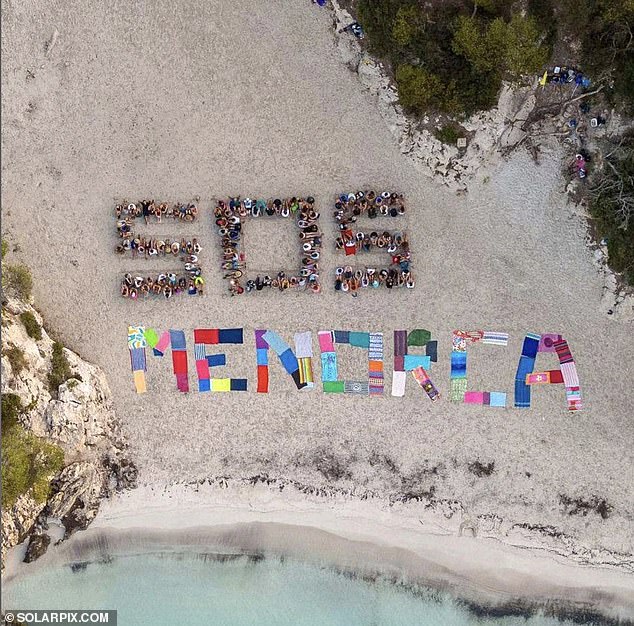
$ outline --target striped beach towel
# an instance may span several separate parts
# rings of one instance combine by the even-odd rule
[[[503,346],[507,346],[508,344],[509,335],[507,333],[503,333],[490,331],[484,331],[482,339],[482,344],[487,344]]]

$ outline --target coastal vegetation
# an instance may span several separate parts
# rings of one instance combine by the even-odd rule
[[[30,337],[38,341],[42,339],[42,329],[40,325],[34,315],[31,311],[25,311],[20,314],[20,319],[25,328],[26,331],[29,336]]]
[[[31,491],[36,502],[42,502],[47,498],[51,476],[62,470],[64,463],[63,451],[57,446],[37,437],[23,427],[18,419],[24,409],[19,397],[14,394],[2,394],[2,441],[1,446],[2,460],[2,508],[12,507],[19,496]]]
[[[629,133],[622,138],[618,146],[610,150],[603,162],[602,170],[594,180],[589,191],[589,207],[599,239],[604,238],[607,242],[610,265],[614,271],[622,273],[624,278],[629,284],[634,285],[634,133]]]
[[[51,370],[48,375],[48,381],[51,395],[55,396],[61,384],[73,377],[69,362],[64,352],[64,346],[59,342],[55,341],[52,348],[51,363]]]

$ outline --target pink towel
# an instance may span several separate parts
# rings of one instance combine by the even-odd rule
[[[327,352],[335,352],[333,340],[333,336],[331,331],[319,331],[318,334],[320,349],[322,353]]]
[[[579,387],[579,380],[577,371],[576,366],[574,362],[560,364],[560,368],[562,373],[564,383],[566,387]]]
[[[155,349],[162,353],[166,353],[165,352],[170,343],[170,336],[169,331],[164,331],[161,335],[159,340],[155,347]]]
[[[474,404],[484,404],[484,393],[475,391],[465,391],[464,401],[465,403]]]
[[[196,367],[198,379],[210,379],[210,372],[208,362],[205,358],[205,360],[196,360]]]

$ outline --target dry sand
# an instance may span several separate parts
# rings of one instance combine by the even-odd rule
[[[307,1],[101,3],[94,1],[5,1],[3,15],[3,235],[20,248],[13,256],[33,268],[36,304],[64,343],[105,369],[144,484],[222,475],[242,477],[263,473],[316,485],[331,484],[332,466],[343,468],[340,487],[391,495],[435,487],[435,498],[462,502],[472,516],[489,514],[523,523],[555,526],[589,547],[633,553],[633,442],[632,327],[605,316],[599,309],[602,285],[583,241],[584,225],[566,209],[558,153],[546,153],[540,166],[520,152],[460,198],[420,175],[400,153],[382,119],[354,76],[338,61],[327,15]],[[275,195],[313,194],[321,208],[325,243],[322,270],[325,281],[337,265],[329,203],[336,192],[370,186],[405,192],[412,210],[407,220],[418,282],[415,290],[364,293],[356,300],[325,288],[323,294],[270,294],[230,299],[217,269],[219,257],[209,209],[213,198],[232,194]],[[436,382],[447,396],[451,329],[484,328],[512,333],[508,348],[478,347],[470,358],[472,387],[511,392],[524,332],[561,332],[567,337],[578,365],[586,408],[576,415],[566,412],[563,388],[537,390],[531,410],[497,410],[428,402],[411,383],[403,400],[389,397],[393,328],[428,328],[439,341],[440,362],[432,368]],[[208,286],[204,297],[136,304],[118,297],[118,275],[135,264],[115,257],[114,201],[119,198],[189,200],[200,194],[201,220],[178,231],[200,237]],[[294,331],[343,328],[386,332],[387,394],[383,399],[326,396],[318,389],[299,395],[274,362],[270,395],[255,395],[254,327],[275,329],[291,341]],[[168,363],[150,363],[148,395],[134,394],[126,341],[127,324],[185,329],[191,346],[194,327],[245,327],[246,345],[228,350],[231,376],[251,378],[249,394],[177,394]],[[559,495],[605,498],[613,508],[610,517],[565,515]],[[476,459],[496,464],[489,478],[476,478],[467,468]],[[352,353],[341,361],[349,374],[364,368]],[[152,232],[172,233],[167,223]],[[46,52],[56,30],[56,44]]]

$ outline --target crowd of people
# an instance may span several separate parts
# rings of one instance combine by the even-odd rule
[[[342,194],[336,199],[334,216],[339,226],[340,233],[335,243],[336,249],[345,251],[346,257],[362,252],[370,252],[377,249],[386,251],[390,259],[390,266],[381,268],[369,267],[362,269],[349,266],[337,267],[335,279],[335,290],[349,293],[356,297],[360,289],[386,287],[390,289],[398,287],[414,288],[415,282],[411,272],[411,254],[406,232],[374,231],[367,233],[353,231],[352,227],[359,217],[366,216],[371,219],[379,217],[399,217],[405,214],[405,202],[402,194],[386,191],[379,193],[372,191],[360,191],[355,193]]]
[[[322,235],[318,224],[319,214],[315,209],[315,199],[310,196],[305,198],[297,197],[270,200],[246,198],[242,199],[238,196],[227,200],[219,200],[214,211],[215,222],[221,239],[223,279],[228,280],[229,292],[234,295],[267,289],[278,289],[282,291],[290,289],[308,289],[313,292],[320,292],[319,273],[319,261],[322,242]],[[262,216],[276,216],[295,219],[299,230],[298,234],[302,252],[301,265],[298,273],[279,272],[274,276],[266,275],[249,278],[245,276],[247,267],[245,255],[240,245],[243,224],[249,218],[256,218]]]
[[[173,239],[135,235],[134,229],[136,217],[143,217],[148,225],[150,216],[154,216],[157,223],[161,222],[163,216],[170,215],[176,220],[190,222],[196,219],[198,212],[196,205],[178,203],[171,206],[167,203],[157,203],[152,200],[144,200],[137,203],[120,203],[115,208],[117,230],[119,241],[115,248],[115,252],[120,255],[130,254],[134,258],[148,258],[170,255],[180,259],[184,266],[184,271],[162,273],[148,277],[126,273],[120,285],[120,294],[124,297],[134,299],[160,296],[168,299],[177,294],[203,295],[204,283],[199,258],[201,247],[196,238]]]
[[[135,300],[139,298],[158,297],[170,298],[174,295],[184,294],[193,295],[203,295],[204,281],[199,268],[195,269],[186,265],[185,272],[178,273],[174,272],[161,273],[152,277],[134,276],[130,273],[125,274],[120,287],[120,292],[123,297]]]
[[[189,222],[196,220],[198,209],[196,205],[191,203],[186,204],[178,203],[171,205],[168,203],[157,203],[153,200],[144,200],[136,203],[128,203],[124,202],[116,206],[115,210],[117,219],[120,219],[122,216],[132,218],[143,216],[146,224],[149,224],[150,217],[154,217],[157,223],[161,223],[163,217],[167,217],[172,216],[174,220],[179,220]]]

